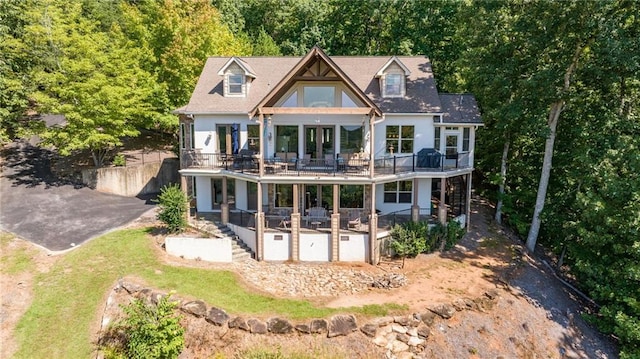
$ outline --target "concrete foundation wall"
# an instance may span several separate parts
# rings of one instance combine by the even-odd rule
[[[246,245],[256,254],[256,236],[255,231],[250,229],[229,223],[227,225]]]
[[[175,158],[168,158],[161,162],[152,163],[148,163],[136,166],[122,167],[114,167],[82,170],[82,180],[84,184],[100,192],[109,193],[131,197],[144,194],[159,193],[162,187],[171,183],[179,183],[179,161]]]
[[[314,261],[325,262],[330,260],[330,235],[322,233],[314,234],[306,234],[300,236],[300,245],[299,243],[300,257],[300,261]]]
[[[176,256],[180,256],[189,259],[194,259],[198,258],[205,261],[218,262],[232,262],[232,246],[231,239],[227,238],[214,238],[216,239],[206,238],[178,237],[168,237],[164,240],[167,253]]]
[[[264,233],[264,260],[269,261],[284,261],[290,259],[290,234],[284,233],[280,234],[268,233]]]
[[[367,253],[369,253],[369,236],[362,234],[350,234],[341,233],[339,237],[339,247],[340,261],[355,262],[367,262]]]

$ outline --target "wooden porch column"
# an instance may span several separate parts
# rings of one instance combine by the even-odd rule
[[[374,265],[377,265],[379,261],[379,257],[377,245],[377,223],[378,217],[376,211],[376,202],[375,200],[376,196],[375,192],[376,184],[372,182],[371,187],[371,206],[369,220],[369,262]]]
[[[299,261],[299,226],[300,222],[299,205],[299,188],[300,184],[293,184],[293,207],[291,215],[291,248],[290,259],[294,261]]]
[[[264,117],[261,112],[258,117],[259,118],[260,148],[258,157],[259,165],[259,175],[260,177],[264,176],[264,158],[265,148],[268,144],[266,143],[267,139],[264,135]],[[258,209],[261,211],[261,208]]]
[[[414,177],[412,185],[413,189],[413,204],[411,208],[411,217],[413,222],[417,222],[419,221],[420,211],[420,207],[418,204],[419,195],[418,192],[419,190],[418,185],[419,179],[415,178]]]
[[[228,188],[227,177],[223,175],[222,180],[222,193],[221,214],[221,220],[222,224],[226,225],[228,223],[229,219],[229,212],[228,197],[227,192]]]
[[[339,261],[339,247],[340,225],[339,200],[339,184],[333,184],[333,212],[331,216],[331,244],[330,259],[332,262]]]
[[[466,228],[468,232],[470,228],[470,216],[471,212],[470,208],[471,204],[472,178],[472,173],[470,173],[466,176],[468,176],[467,184],[467,188],[466,209]]]
[[[442,178],[441,181],[440,197],[440,201],[438,209],[438,217],[440,221],[443,225],[446,225],[447,221],[447,206],[445,202],[446,184],[446,178]]]
[[[255,223],[256,245],[256,260],[260,261],[264,260],[264,247],[263,249],[264,241],[264,214],[262,211],[262,183],[258,181],[257,186],[257,212],[255,215]]]

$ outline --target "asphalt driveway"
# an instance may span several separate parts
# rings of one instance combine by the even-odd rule
[[[148,198],[133,198],[101,193],[76,184],[60,181],[51,174],[49,167],[51,153],[25,143],[16,143],[2,153],[2,172],[0,172],[0,229],[10,232],[52,251],[58,251],[70,249],[92,238],[133,221],[156,205]]]

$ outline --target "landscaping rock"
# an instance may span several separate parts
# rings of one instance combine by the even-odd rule
[[[393,353],[405,352],[405,351],[409,350],[409,346],[407,344],[397,340],[396,340],[391,343],[390,342],[391,346],[390,348]]]
[[[209,311],[208,315],[205,317],[206,321],[211,323],[217,326],[221,326],[225,325],[230,318],[230,316],[223,310],[218,308],[212,307]]]
[[[379,335],[375,337],[373,341],[374,343],[375,344],[381,347],[386,347],[388,343],[388,342],[387,338],[383,335]]]
[[[407,333],[406,334],[410,336],[416,337],[418,336],[417,327],[411,327],[407,329]]]
[[[405,333],[407,332],[407,328],[401,325],[397,324],[392,324],[391,327],[393,332],[400,333],[404,334]]]
[[[328,330],[328,324],[327,320],[323,319],[315,319],[311,321],[310,327],[311,333],[316,334],[322,334],[327,332]]]
[[[337,336],[346,335],[354,331],[358,328],[355,317],[352,315],[336,315],[331,318],[329,322],[328,333],[329,338]]]
[[[484,312],[492,309],[494,305],[493,301],[487,297],[479,297],[473,300],[479,312]]]
[[[123,282],[120,283],[120,286],[124,289],[130,294],[134,294],[142,290],[143,288],[140,286],[139,285],[123,281]]]
[[[394,319],[393,317],[379,317],[372,320],[371,323],[380,327],[385,326],[389,324],[393,323]]]
[[[422,325],[417,328],[417,334],[419,338],[428,338],[430,335],[430,329],[429,327],[425,325]]]
[[[245,319],[241,317],[235,317],[233,320],[229,321],[228,326],[230,328],[235,328],[240,329],[246,331],[250,331],[250,327]]]
[[[402,287],[408,283],[408,281],[405,275],[396,273],[389,273],[373,279],[371,286],[376,288],[380,288],[389,289]]]
[[[299,333],[310,334],[311,332],[311,330],[310,325],[306,324],[296,324],[295,327],[296,331],[301,332]]]
[[[405,326],[409,326],[413,319],[413,317],[405,316],[397,316],[393,318],[395,323]]]
[[[396,359],[413,359],[414,357],[414,355],[412,353],[408,352],[399,352],[401,353],[397,353],[395,356]]]
[[[375,337],[377,330],[378,326],[374,324],[366,324],[359,329],[366,335],[370,337]]]
[[[165,294],[157,292],[152,292],[149,297],[149,301],[154,305],[157,305],[164,296],[165,298]]]
[[[448,304],[441,304],[439,305],[434,306],[427,308],[431,311],[435,313],[444,319],[448,319],[452,318],[456,311],[454,307]]]
[[[454,300],[452,304],[454,308],[458,311],[469,310],[473,310],[476,306],[472,299],[466,298],[459,298],[455,300]]]
[[[420,314],[420,319],[425,325],[430,326],[432,325],[436,317],[436,314],[433,312],[429,311]]]
[[[293,327],[290,322],[284,319],[280,318],[270,318],[267,323],[268,331],[275,334],[288,334],[293,332]]]
[[[195,300],[197,301],[191,301],[186,303],[181,307],[183,311],[190,314],[200,318],[205,316],[207,311],[207,308],[205,303],[204,302],[200,300]]]
[[[396,338],[397,340],[402,342],[404,343],[408,343],[410,338],[410,336],[406,334],[402,333],[397,333]]]
[[[268,333],[267,325],[263,322],[256,319],[248,319],[247,323],[250,329],[250,332],[256,334],[264,334]]]
[[[410,337],[407,342],[408,345],[411,346],[415,347],[419,345],[423,345],[425,342],[425,340],[417,337]]]

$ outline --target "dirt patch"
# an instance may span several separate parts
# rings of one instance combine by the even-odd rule
[[[39,273],[47,272],[55,262],[56,258],[48,255],[44,249],[35,246],[28,242],[8,233],[0,231],[0,344],[0,358],[11,358],[18,348],[14,336],[14,330],[19,320],[29,307],[33,299],[34,278]],[[33,263],[33,265],[26,264]]]

